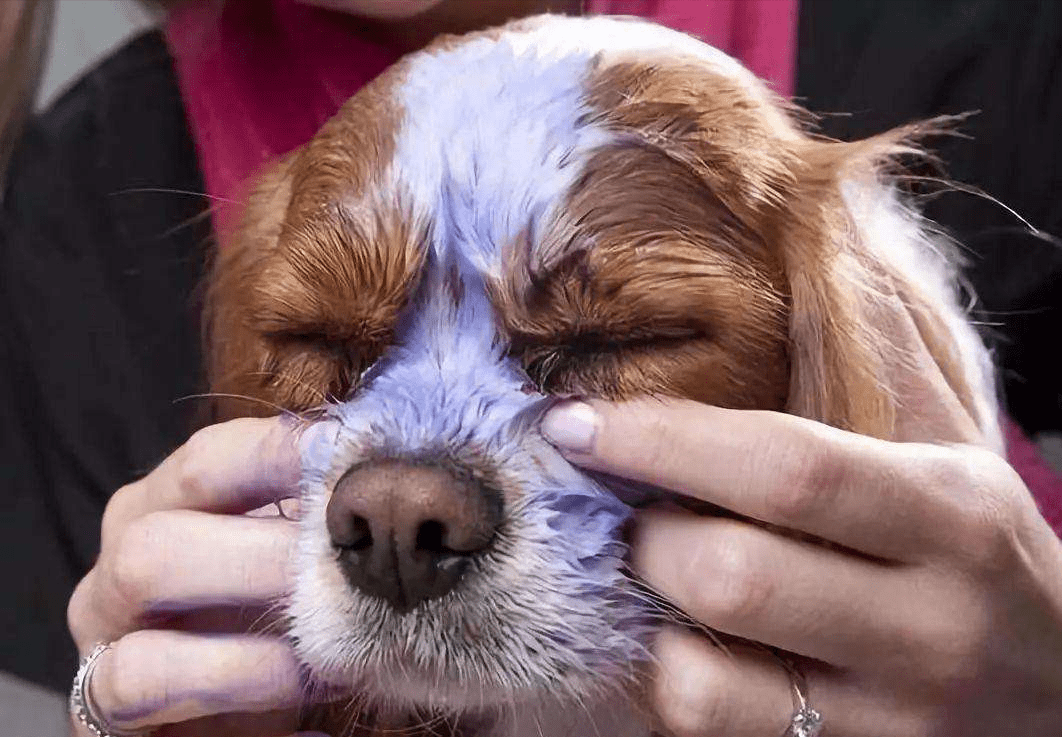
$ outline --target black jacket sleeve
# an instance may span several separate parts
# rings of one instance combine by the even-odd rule
[[[189,434],[196,402],[177,400],[203,390],[195,294],[211,229],[201,179],[172,68],[161,35],[153,32],[136,39],[93,71],[26,129],[12,162],[0,219],[0,460],[0,566],[0,669],[59,690],[66,690],[77,662],[65,622],[66,600],[97,554],[102,510],[111,492],[152,468]]]

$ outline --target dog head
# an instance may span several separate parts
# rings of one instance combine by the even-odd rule
[[[683,397],[727,407],[785,411],[884,439],[999,443],[987,355],[955,303],[952,265],[890,183],[894,158],[912,152],[917,126],[852,144],[822,140],[806,133],[797,115],[733,59],[688,37],[640,21],[546,17],[467,37],[447,38],[405,59],[361,91],[311,141],[261,176],[238,228],[219,253],[210,289],[209,332],[213,389],[313,416],[304,438],[303,500],[297,583],[287,607],[298,652],[315,678],[354,689],[381,704],[469,710],[504,706],[550,693],[582,701],[628,686],[658,617],[624,573],[622,529],[631,508],[597,480],[568,465],[542,438],[536,424],[551,400],[573,394],[619,399],[651,394]],[[250,405],[230,404],[227,414],[248,414]]]

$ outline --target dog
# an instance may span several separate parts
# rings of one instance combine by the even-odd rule
[[[731,408],[784,411],[878,438],[1002,446],[990,356],[960,306],[955,262],[946,241],[904,200],[898,159],[921,154],[917,141],[938,125],[914,125],[858,142],[827,141],[808,132],[807,119],[732,58],[690,37],[635,19],[541,16],[463,37],[446,37],[405,58],[350,99],[315,138],[261,175],[238,225],[219,251],[209,287],[207,320],[212,389],[304,417],[302,497],[296,583],[286,607],[291,639],[312,680],[357,692],[360,721],[401,727],[440,714],[455,735],[580,734],[579,714],[602,720],[636,688],[647,645],[662,619],[625,570],[623,529],[632,509],[604,482],[571,466],[541,437],[537,421],[556,398],[577,395],[620,400],[647,395],[682,397]],[[640,720],[621,716],[598,734],[647,734]],[[229,401],[224,416],[261,413],[254,405]]]

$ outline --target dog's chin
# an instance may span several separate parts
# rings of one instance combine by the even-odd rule
[[[519,691],[496,684],[458,682],[452,679],[440,678],[425,672],[408,671],[377,674],[362,682],[367,685],[371,679],[371,690],[384,702],[399,708],[408,708],[455,713],[494,713],[521,704],[532,702],[541,697],[541,689]]]
[[[546,699],[577,702],[584,696],[623,692],[621,684],[601,682],[566,683],[564,678],[516,687],[499,682],[475,681],[447,676],[422,668],[400,666],[387,669],[368,669],[345,672],[313,673],[314,680],[329,692],[357,694],[365,703],[389,710],[407,710],[426,713],[465,714],[503,714],[519,708],[534,708]]]
[[[411,670],[403,672],[367,673],[334,680],[335,697],[347,706],[340,709],[338,720],[323,722],[329,725],[349,725],[354,713],[365,723],[379,722],[388,725],[386,733],[403,733],[411,736],[434,735],[489,737],[542,737],[546,735],[569,735],[573,737],[649,737],[645,714],[639,711],[636,687],[600,684],[583,698],[561,693],[557,683],[519,690],[496,685],[468,683],[436,678],[430,674]],[[418,725],[442,725],[443,731],[421,731]]]

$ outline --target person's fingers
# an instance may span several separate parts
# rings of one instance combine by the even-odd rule
[[[790,673],[776,657],[749,646],[734,646],[725,651],[696,634],[676,628],[665,628],[654,646],[655,670],[650,696],[654,713],[665,733],[674,737],[757,737],[786,734],[798,703],[794,693]],[[836,737],[909,737],[926,733],[927,727],[915,713],[906,712],[870,691],[852,687],[830,670],[807,664],[802,667],[807,705],[821,714],[824,733]]]
[[[632,570],[652,588],[697,621],[717,631],[768,644],[842,668],[872,667],[875,673],[908,673],[916,665],[911,656],[933,657],[944,644],[953,645],[959,636],[973,636],[987,627],[987,613],[979,612],[964,591],[937,583],[932,571],[882,564],[805,542],[741,521],[697,516],[685,511],[644,510],[637,515],[631,551]],[[955,611],[964,611],[962,622],[955,621]]]
[[[637,481],[709,502],[751,518],[807,533],[876,557],[905,560],[945,547],[961,549],[966,538],[973,542],[987,520],[1003,510],[988,490],[1010,486],[993,477],[993,463],[978,463],[988,451],[959,452],[950,448],[929,445],[892,443],[849,433],[798,417],[773,412],[729,410],[688,401],[647,399],[616,404],[599,401],[563,403],[549,412],[542,423],[542,431],[574,464]]]
[[[658,636],[653,652],[656,667],[651,694],[653,710],[665,728],[676,737],[692,737],[724,735],[728,737],[758,737],[783,734],[793,711],[793,699],[787,672],[779,662],[772,662],[769,655],[744,652],[739,655],[725,653],[695,634],[678,629],[666,628]]]
[[[292,570],[288,561],[297,541],[297,524],[286,519],[218,515],[182,510],[152,513],[132,521],[76,589],[69,603],[68,615],[72,635],[83,653],[99,642],[112,641],[154,617],[164,617],[191,610],[235,606],[270,605],[290,590]]]
[[[287,710],[298,708],[305,692],[299,665],[289,645],[281,640],[249,635],[207,636],[156,630],[139,630],[121,638],[100,656],[90,682],[90,694],[101,717],[119,732],[137,732],[158,726],[218,715],[280,712],[283,720]],[[281,723],[280,733],[294,731],[298,726],[287,721]]]
[[[289,418],[275,417],[266,419],[250,418],[238,419],[201,429],[144,478],[119,489],[112,497],[103,516],[102,545],[106,547],[112,537],[118,536],[130,521],[152,512],[181,509],[229,513],[245,512],[296,494],[301,462],[296,445],[297,430]]]

